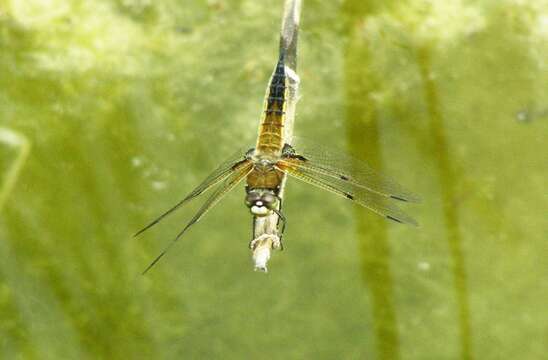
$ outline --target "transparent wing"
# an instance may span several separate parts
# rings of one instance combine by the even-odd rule
[[[238,164],[246,161],[246,149],[240,149],[222,163],[199,185],[193,190],[183,199],[143,228],[133,235],[136,237],[158,223],[186,203],[225,179],[233,173]]]
[[[169,250],[184,234],[191,226],[200,221],[200,219],[224,197],[229,192],[243,179],[247,176],[252,169],[252,163],[249,159],[237,166],[237,168],[211,195],[194,216],[187,224],[177,235],[164,249],[150,264],[143,272],[143,275],[151,269]]]
[[[358,187],[364,188],[383,196],[403,201],[418,202],[419,197],[408,191],[394,181],[387,177],[379,174],[364,162],[338,150],[327,149],[309,140],[294,136],[292,144],[297,156],[304,160],[299,166],[300,169],[305,169],[350,183]]]
[[[341,196],[369,209],[382,216],[394,221],[417,226],[417,222],[412,218],[406,214],[396,206],[390,203],[390,198],[371,191],[369,189],[358,186],[356,184],[327,175],[316,172],[300,166],[303,161],[296,159],[288,159],[286,160],[281,160],[277,163],[277,167],[281,170],[296,178],[313,185]]]

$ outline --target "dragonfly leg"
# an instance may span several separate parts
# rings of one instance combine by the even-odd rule
[[[278,196],[277,198],[279,203],[279,206],[278,211],[281,213],[283,213],[283,200],[282,198]],[[280,215],[278,218],[277,226],[279,226],[280,221],[281,217]]]
[[[252,249],[253,249],[255,245],[254,245],[256,238],[256,216],[253,216],[252,219],[252,238],[249,244],[249,248]]]
[[[286,219],[282,211],[283,206],[283,202],[281,198],[279,197],[278,196],[279,205],[279,209],[273,211],[278,215],[278,219],[277,226],[278,230],[279,242],[280,250],[283,250],[284,248],[282,240],[285,231],[286,225]],[[281,226],[281,231],[280,228],[280,222],[282,223]]]

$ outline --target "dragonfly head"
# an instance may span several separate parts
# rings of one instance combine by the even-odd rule
[[[250,210],[252,214],[260,217],[269,215],[277,204],[277,197],[273,190],[267,189],[253,189],[248,191],[245,201],[246,205]]]

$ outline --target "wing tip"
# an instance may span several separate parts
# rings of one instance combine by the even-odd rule
[[[145,229],[142,229],[136,232],[132,235],[132,238],[136,238],[137,237],[145,231]]]
[[[135,233],[134,233],[132,237],[135,238],[139,236],[143,233],[149,229],[154,225],[156,224],[151,224],[153,225],[148,225],[145,227],[141,229]]]
[[[157,224],[163,219],[164,215],[162,215],[162,216],[150,223],[138,231],[133,235],[133,239],[137,237],[149,229]]]

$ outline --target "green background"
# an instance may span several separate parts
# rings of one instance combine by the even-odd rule
[[[352,152],[422,196],[422,203],[404,206],[421,224],[418,229],[388,222],[348,202],[295,181],[288,182],[285,205],[288,222],[284,252],[274,252],[269,274],[253,272],[247,244],[251,236],[251,221],[239,187],[210,213],[145,278],[139,274],[197,208],[197,202],[139,239],[130,235],[189,191],[228,154],[256,135],[265,87],[276,60],[282,1],[230,0],[122,0],[83,2],[74,0],[24,1],[0,1],[0,359],[252,359],[545,359],[548,352],[548,2],[544,0],[425,1],[304,1],[299,48],[301,91],[294,133]]]

